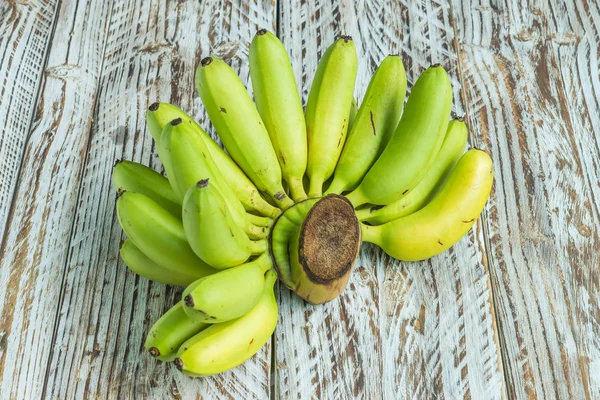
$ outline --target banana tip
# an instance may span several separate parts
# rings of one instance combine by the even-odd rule
[[[193,298],[191,294],[189,294],[185,296],[184,301],[186,306],[189,307],[194,307],[194,302]]]
[[[122,188],[119,188],[117,192],[117,199],[118,199],[127,191]]]
[[[176,126],[182,123],[182,119],[180,118],[175,118],[177,119],[173,119],[170,123],[172,126]]]
[[[160,356],[160,352],[158,348],[154,347],[151,347],[149,350],[149,352],[151,356],[156,358],[156,357]]]
[[[262,35],[261,36],[266,34],[267,33],[267,29],[263,28],[259,30],[258,30],[256,34],[258,35]]]
[[[210,57],[206,57],[201,60],[201,66],[205,67],[211,64],[213,60],[212,57],[208,56]]]
[[[175,358],[175,360],[173,361],[176,367],[180,370],[184,369],[183,368],[183,362],[181,358]]]
[[[203,179],[197,182],[196,186],[199,188],[204,188],[208,186],[209,178],[205,178],[207,179]]]
[[[119,164],[123,161],[123,159],[117,158],[114,163],[113,166],[114,167]]]
[[[441,64],[439,63],[435,63],[431,65],[430,68],[436,68],[441,67]]]
[[[154,103],[149,106],[149,110],[155,112],[153,111],[157,111],[160,105],[160,103],[158,102],[156,102]]]
[[[340,35],[339,39],[344,40],[344,42],[352,41],[352,37],[349,35]]]

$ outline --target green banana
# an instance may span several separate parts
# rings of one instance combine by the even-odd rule
[[[287,195],[282,186],[282,173],[267,131],[264,124],[245,87],[231,67],[221,60],[215,57],[206,57],[201,62],[196,71],[196,86],[208,114],[229,154],[249,177],[259,189],[271,196],[278,206],[285,209],[294,203]]]
[[[462,156],[446,182],[440,191],[430,203],[419,211],[405,217],[377,226],[369,226],[362,223],[363,240],[378,245],[389,255],[400,260],[411,261],[423,260],[434,256],[446,250],[452,246],[469,231],[482,211],[491,191],[493,180],[493,169],[492,160],[485,152],[475,149],[471,149]]]
[[[177,351],[184,342],[205,329],[211,325],[192,319],[185,313],[183,303],[180,301],[170,309],[158,320],[153,325],[146,339],[144,346],[147,351],[154,357],[162,361],[173,361],[177,355]]]
[[[242,203],[247,211],[258,213],[265,216],[274,217],[279,214],[280,210],[269,204],[261,195],[256,187],[244,173],[213,139],[187,114],[177,107],[168,103],[153,103],[149,108],[147,114],[147,125],[158,147],[160,144],[160,136],[165,125],[178,118],[192,121],[191,128],[204,140],[215,163],[228,184]]]
[[[349,132],[351,131],[358,112],[358,107],[357,102],[355,98],[352,99],[352,100],[349,118],[348,127],[347,131]]]
[[[446,72],[441,66],[435,65],[428,68],[417,80],[412,90],[397,128],[380,156],[367,173],[357,189],[346,196],[355,208],[366,203],[377,205],[383,205],[388,204],[408,194],[419,182],[433,163],[445,136],[452,105],[452,91],[450,81]]]
[[[214,268],[220,269],[229,268],[244,263],[253,254],[259,254],[267,251],[267,240],[257,242],[251,241],[245,232],[234,220],[224,199],[217,186],[209,184],[209,180],[205,179],[190,187],[184,199],[183,206],[183,227],[189,243],[196,255]]]
[[[296,201],[306,198],[302,180],[306,169],[307,159],[307,142],[305,121],[302,106],[291,63],[285,48],[279,39],[265,29],[261,29],[256,34],[251,44],[249,57],[250,65],[250,73],[256,106],[269,135],[280,165],[284,179],[288,183],[292,198]]]
[[[365,94],[364,98],[344,147],[335,171],[334,178],[326,194],[333,193],[341,193],[355,188],[379,156],[389,141],[400,119],[406,91],[406,77],[404,67],[400,56],[389,56],[385,58],[373,76]]]
[[[444,141],[440,150],[436,157],[435,161],[424,177],[413,190],[407,195],[385,206],[376,206],[362,209],[355,211],[360,221],[376,225],[382,224],[405,216],[417,211],[430,202],[449,174],[464,151],[467,141],[467,128],[462,119],[450,121]]]
[[[305,117],[308,140],[308,157],[307,174],[310,179],[309,197],[318,197],[322,195],[322,188],[324,183],[333,173],[343,148],[348,127],[358,62],[357,55],[352,39],[348,36],[342,36],[326,50],[319,62],[307,101]]]
[[[158,264],[145,255],[129,238],[122,243],[120,251],[121,257],[128,268],[138,275],[155,282],[172,285],[185,287],[206,275],[201,272],[192,274],[187,271],[174,270],[164,267]]]
[[[190,317],[209,323],[218,323],[228,321],[242,316],[255,306],[262,294],[265,280],[264,275],[272,266],[272,262],[268,253],[263,253],[258,259],[220,272],[205,278],[201,278],[187,287],[182,296],[186,311]]]
[[[165,166],[173,190],[183,199],[188,189],[193,186],[201,179],[211,179],[211,184],[218,188],[234,221],[248,233],[254,237],[265,237],[262,228],[254,227],[248,220],[247,214],[243,206],[223,177],[211,156],[204,141],[193,130],[193,122],[189,119],[182,119],[178,118],[167,124],[163,130],[159,147],[159,156],[169,160]]]
[[[272,270],[266,273],[262,295],[257,304],[247,313],[242,317],[229,321],[212,325],[183,343],[180,348],[174,363],[184,374],[194,376],[206,376],[220,373],[239,365],[254,355],[264,344],[268,342],[275,329],[278,319],[278,310],[273,288],[278,275]]]
[[[118,160],[113,169],[113,183],[117,191],[122,190],[135,192],[143,194],[147,196],[156,202],[162,207],[176,217],[181,219],[181,207],[179,199],[172,189],[167,179],[147,166],[134,162],[126,160]]]
[[[209,275],[218,271],[209,266],[195,255],[187,242],[181,221],[162,208],[155,202],[142,194],[121,191],[117,200],[117,213],[119,221],[123,229],[137,248],[158,264],[170,270],[175,274],[179,272],[200,277]]]

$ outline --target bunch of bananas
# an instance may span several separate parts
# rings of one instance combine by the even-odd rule
[[[113,170],[118,219],[128,238],[121,246],[121,256],[127,266],[137,274],[157,282],[186,287],[180,300],[153,325],[144,346],[156,359],[173,362],[185,375],[202,376],[217,374],[242,363],[258,351],[271,337],[279,317],[273,289],[277,278],[309,302],[317,305],[333,299],[345,289],[362,240],[374,243],[399,260],[423,260],[450,248],[471,228],[481,212],[492,188],[493,172],[490,156],[476,148],[463,153],[467,143],[467,128],[462,119],[451,120],[452,92],[448,74],[437,64],[426,69],[413,85],[405,107],[406,75],[400,56],[387,56],[375,72],[359,109],[353,99],[358,57],[351,37],[342,36],[327,49],[319,63],[304,112],[287,51],[275,35],[260,29],[252,41],[249,58],[255,104],[235,72],[225,62],[215,57],[204,58],[196,71],[196,88],[227,153],[185,112],[168,103],[152,103],[147,112],[147,124],[168,178],[142,165],[128,161],[118,161]]]

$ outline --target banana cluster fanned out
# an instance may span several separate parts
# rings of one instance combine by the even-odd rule
[[[399,260],[427,259],[451,247],[470,229],[482,211],[492,188],[493,168],[489,155],[473,148],[463,155],[467,142],[467,128],[462,119],[450,120],[452,90],[447,73],[439,64],[430,67],[416,80],[404,107],[407,82],[401,57],[387,56],[374,73],[359,108],[353,95],[358,59],[352,38],[343,35],[324,52],[316,70],[304,112],[287,50],[276,36],[261,28],[252,42],[248,58],[255,103],[234,70],[225,62],[214,56],[203,58],[196,72],[196,87],[208,115],[225,148],[226,152],[186,113],[174,105],[159,102],[150,105],[145,118],[167,177],[133,161],[117,161],[113,171],[118,219],[128,238],[121,243],[121,258],[132,271],[152,281],[186,287],[180,301],[167,311],[151,328],[144,347],[159,360],[173,362],[185,375],[202,376],[217,374],[242,363],[256,353],[271,337],[279,317],[273,289],[278,276],[284,284],[311,303],[330,301],[345,288],[361,239],[374,243]],[[319,272],[332,274],[329,260],[339,260],[336,233],[345,241],[349,262],[343,261],[341,276],[318,276]],[[355,226],[357,234],[348,238],[339,226]],[[349,224],[338,224],[339,215],[351,216]],[[331,201],[319,204],[323,192]],[[312,236],[304,230],[313,228],[318,234]],[[320,245],[330,237],[334,245]],[[321,248],[333,253],[321,257]],[[312,258],[321,265],[309,265]]]

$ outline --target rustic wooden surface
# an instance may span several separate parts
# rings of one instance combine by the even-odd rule
[[[600,399],[600,147],[599,3],[592,1],[526,0],[468,1],[453,0],[275,1],[187,1],[0,0],[0,294],[0,398],[324,398],[531,398]],[[369,244],[364,246],[347,290],[338,300],[321,307],[309,306],[280,286],[280,322],[271,342],[252,360],[221,376],[203,379],[184,378],[170,365],[155,362],[143,350],[142,343],[151,323],[174,302],[181,291],[146,281],[127,270],[117,255],[122,234],[115,213],[110,170],[116,157],[131,159],[161,170],[152,141],[144,126],[145,107],[157,99],[173,102],[190,111],[207,130],[210,126],[193,85],[194,66],[211,52],[225,58],[248,82],[248,43],[259,26],[276,31],[290,52],[303,100],[307,95],[320,54],[341,33],[353,35],[360,61],[355,93],[359,101],[377,64],[390,52],[402,55],[410,84],[430,64],[441,61],[453,80],[455,113],[467,115],[471,145],[488,151],[495,161],[496,179],[492,196],[477,226],[449,252],[422,263],[399,263]]]

